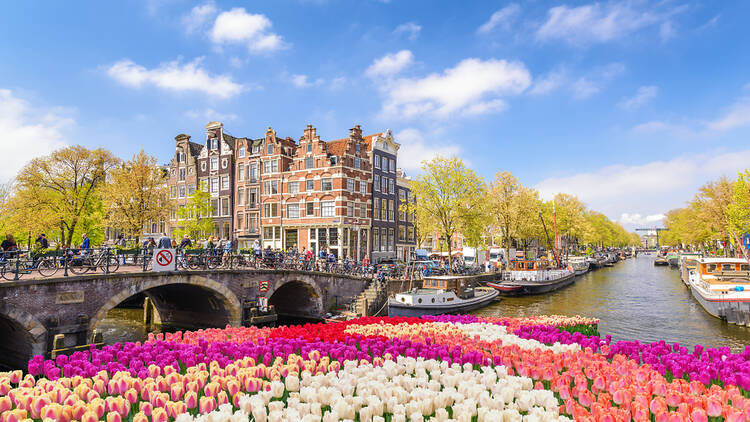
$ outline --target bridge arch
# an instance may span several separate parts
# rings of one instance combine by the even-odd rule
[[[237,297],[228,287],[221,283],[199,275],[192,275],[184,277],[164,276],[139,280],[111,296],[98,310],[90,322],[89,329],[93,330],[109,311],[127,299],[142,292],[151,299],[163,323],[173,323],[181,325],[198,327],[205,326],[223,326],[227,324],[237,326],[241,325],[242,309],[241,302]]]
[[[42,323],[28,313],[6,304],[0,307],[0,352],[0,356],[3,356],[3,363],[15,368],[25,368],[30,356],[45,354],[48,332]]]
[[[286,315],[310,317],[315,318],[321,318],[324,313],[324,298],[322,290],[315,281],[309,279],[309,277],[301,277],[303,278],[287,280],[278,283],[266,294],[269,299],[269,304],[274,306],[277,313]]]

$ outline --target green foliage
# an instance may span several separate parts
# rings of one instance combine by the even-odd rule
[[[190,236],[195,240],[206,237],[212,233],[214,229],[214,225],[211,216],[214,210],[211,201],[210,195],[207,190],[207,184],[203,182],[191,197],[187,205],[178,209],[176,213],[178,221],[182,224],[174,230],[178,238],[186,234]]]

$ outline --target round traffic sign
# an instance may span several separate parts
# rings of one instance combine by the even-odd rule
[[[173,259],[173,254],[168,250],[162,250],[157,253],[156,258],[156,262],[161,266],[166,266],[170,265]]]

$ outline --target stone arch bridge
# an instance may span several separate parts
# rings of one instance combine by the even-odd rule
[[[245,321],[248,310],[256,305],[258,296],[266,296],[278,313],[302,317],[319,318],[336,305],[348,301],[362,292],[370,280],[363,278],[316,272],[277,270],[212,270],[183,272],[101,274],[0,283],[0,365],[23,369],[33,355],[50,353],[53,349],[53,340],[58,337],[54,347],[73,348],[91,343],[93,331],[109,310],[135,295],[143,294],[151,301],[163,324],[196,328],[232,326],[239,326]],[[260,291],[265,285],[268,281],[267,291]]]

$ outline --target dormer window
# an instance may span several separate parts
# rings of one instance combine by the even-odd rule
[[[209,147],[211,150],[215,150],[218,149],[218,140],[217,138],[213,138],[209,140]]]
[[[252,153],[255,154],[259,153],[259,145],[253,145],[252,148]]]
[[[245,155],[245,148],[244,146],[239,148],[239,152],[238,153],[239,157],[244,157]]]
[[[267,153],[268,155],[272,155],[274,151],[274,149],[273,144],[270,144],[270,142],[267,146]]]

